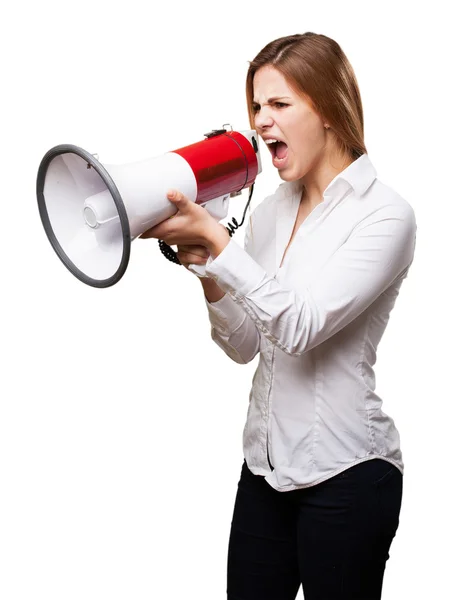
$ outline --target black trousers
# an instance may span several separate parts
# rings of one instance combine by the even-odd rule
[[[228,559],[227,600],[294,600],[302,584],[305,600],[380,600],[383,578],[391,543],[397,530],[402,497],[403,476],[395,466],[381,459],[371,459],[352,467],[324,482],[308,488],[286,492],[275,491],[262,476],[253,475],[244,461],[238,485],[229,541]]]

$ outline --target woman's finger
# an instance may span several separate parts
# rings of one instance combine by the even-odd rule
[[[196,245],[178,245],[178,251],[191,253],[201,257],[205,257],[208,258],[210,253],[209,252],[204,246]]]
[[[187,252],[178,251],[177,256],[180,262],[184,264],[206,264],[208,257]]]

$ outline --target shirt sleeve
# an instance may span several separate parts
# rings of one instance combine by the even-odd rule
[[[224,297],[215,302],[209,302],[205,296],[205,300],[211,325],[211,336],[215,343],[231,358],[236,362],[240,364],[248,364],[256,355],[260,349],[260,334],[256,325],[249,315],[241,305],[236,302],[236,297],[231,289],[225,293]],[[248,249],[248,229],[246,227],[243,253]],[[234,240],[233,243],[241,249]],[[208,264],[212,259],[210,258]]]
[[[295,356],[301,355],[329,338],[356,318],[399,277],[405,276],[413,259],[416,239],[416,222],[413,208],[409,204],[384,206],[378,209],[359,223],[345,242],[304,287],[299,281],[294,290],[286,288],[273,278],[240,247],[232,240],[206,268],[207,275],[213,278],[223,290],[233,294],[238,305],[242,307],[263,335],[287,354]]]

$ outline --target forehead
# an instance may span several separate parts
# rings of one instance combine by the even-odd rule
[[[271,66],[266,66],[259,69],[255,74],[253,82],[253,100],[256,102],[265,101],[269,98],[274,96],[278,97],[283,96],[296,96],[295,92],[291,88],[282,74],[278,70]]]

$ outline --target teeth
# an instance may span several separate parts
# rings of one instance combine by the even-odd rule
[[[274,139],[268,139],[264,141],[268,144],[279,142],[277,141],[279,140]]]

